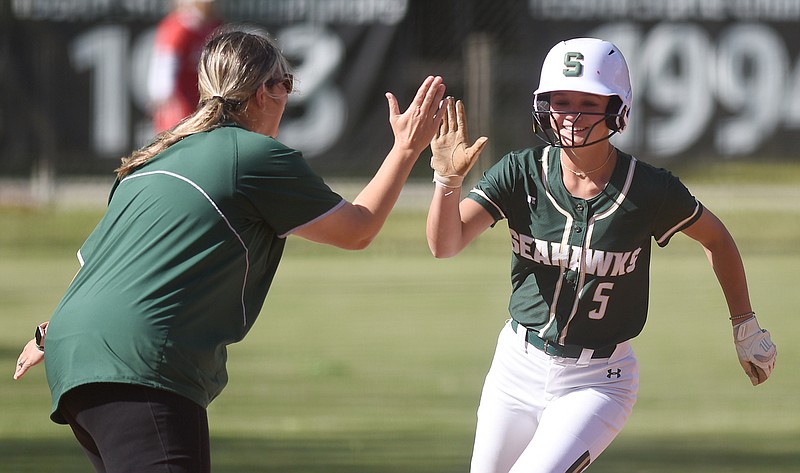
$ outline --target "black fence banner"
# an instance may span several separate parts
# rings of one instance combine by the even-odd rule
[[[799,160],[800,98],[800,1],[783,0],[436,0],[217,0],[219,11],[228,22],[244,22],[268,29],[294,64],[299,92],[292,94],[278,139],[298,149],[325,175],[370,175],[392,145],[384,92],[393,91],[405,106],[426,75],[438,74],[444,77],[450,94],[466,100],[472,135],[489,135],[491,147],[483,158],[494,161],[507,151],[539,143],[531,131],[531,101],[544,55],[557,40],[593,35],[616,43],[628,60],[632,73],[634,101],[630,128],[614,140],[619,147],[655,164],[746,159]],[[4,0],[0,5],[0,175],[27,175],[44,162],[59,174],[110,174],[122,156],[153,139],[145,84],[156,23],[170,10],[170,0]]]

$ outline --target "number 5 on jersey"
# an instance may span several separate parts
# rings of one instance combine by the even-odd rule
[[[599,320],[603,318],[607,309],[608,303],[610,298],[610,294],[615,284],[611,282],[600,282],[597,287],[594,294],[593,301],[599,303],[599,307],[596,309],[589,312],[588,317],[594,320]]]

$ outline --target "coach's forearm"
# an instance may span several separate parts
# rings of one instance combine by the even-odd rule
[[[396,203],[412,169],[420,153],[407,147],[395,146],[391,150],[374,176],[353,201],[353,205],[360,214],[354,223],[356,232],[361,240],[372,240],[378,234]]]

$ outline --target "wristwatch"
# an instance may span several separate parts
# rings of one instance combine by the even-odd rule
[[[44,352],[44,345],[48,323],[44,322],[36,327],[34,338],[36,346],[40,351]]]

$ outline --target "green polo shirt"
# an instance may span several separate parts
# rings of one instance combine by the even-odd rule
[[[205,407],[223,390],[226,382],[226,345],[242,340],[257,319],[281,258],[287,234],[334,211],[346,202],[309,168],[301,154],[273,139],[230,125],[208,132],[195,134],[178,142],[113,186],[106,213],[77,254],[82,266],[51,318],[47,340],[46,372],[53,399],[51,419],[64,423],[58,412],[59,399],[67,391],[82,384],[100,382],[129,383],[163,389],[182,395]]]
[[[645,323],[648,308],[651,241],[664,247],[674,234],[690,225],[700,217],[703,208],[676,176],[620,152],[610,180],[602,192],[590,199],[575,198],[564,187],[558,148],[540,147],[510,153],[487,171],[468,196],[483,206],[496,220],[507,219],[512,248],[510,315],[520,323],[538,331],[543,339],[562,344],[570,344],[596,349],[626,341],[640,333]]]

